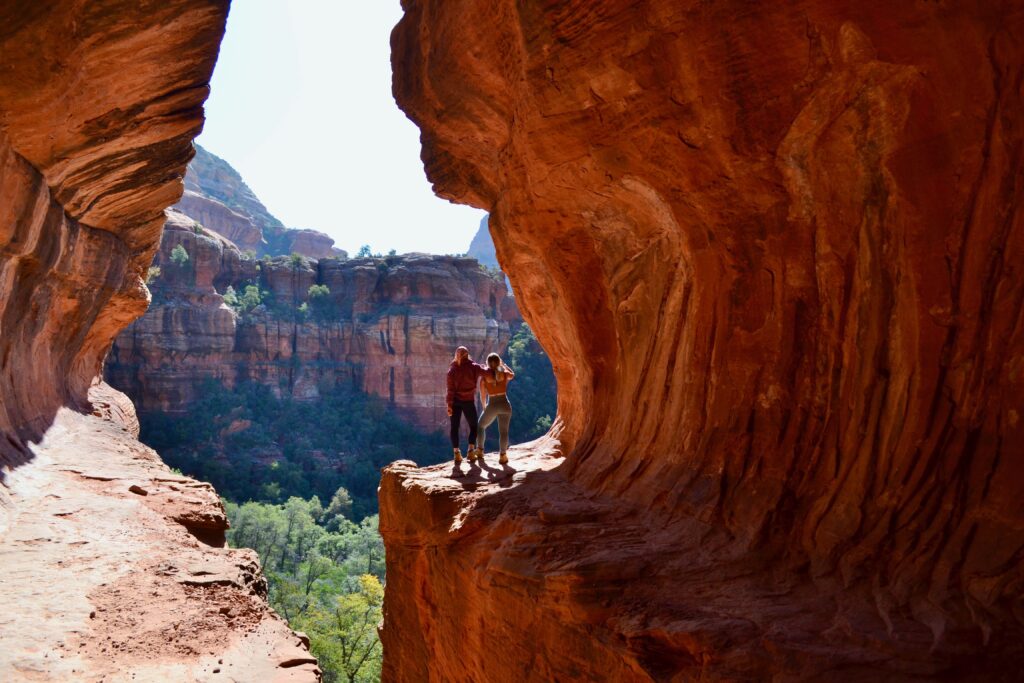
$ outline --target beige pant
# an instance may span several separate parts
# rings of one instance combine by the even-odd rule
[[[501,454],[507,452],[509,441],[509,427],[512,414],[512,409],[506,395],[491,396],[479,420],[477,434],[477,447],[482,450],[484,446],[485,437],[487,428],[497,419],[499,430],[499,441]]]

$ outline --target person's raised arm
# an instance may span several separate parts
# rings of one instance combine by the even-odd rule
[[[502,362],[502,370],[508,378],[505,379],[510,380],[514,379],[515,375],[514,371],[506,364]]]

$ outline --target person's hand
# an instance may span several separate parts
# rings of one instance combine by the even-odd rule
[[[450,418],[453,414],[453,408],[450,406],[448,406],[447,409],[447,414]]]

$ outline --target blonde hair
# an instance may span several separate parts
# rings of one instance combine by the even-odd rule
[[[499,367],[494,370],[494,379],[499,382],[503,379],[505,373],[501,370],[501,366],[503,363],[501,357],[496,353],[490,353],[486,360],[489,367],[491,360],[498,360]]]
[[[459,346],[455,351],[454,355],[453,362],[458,363],[459,357],[461,351],[465,351],[468,357],[469,351],[467,347],[463,346]]]

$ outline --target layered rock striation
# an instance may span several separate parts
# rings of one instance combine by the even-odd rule
[[[266,385],[279,397],[315,402],[322,391],[343,382],[379,396],[421,428],[434,431],[445,416],[444,377],[455,347],[464,343],[478,356],[505,349],[518,314],[501,278],[481,269],[474,259],[420,254],[361,259],[247,258],[233,244],[179,212],[170,213],[161,246],[154,262],[160,273],[149,281],[155,299],[147,314],[129,326],[115,341],[106,365],[107,380],[130,395],[142,412],[184,413],[202,390],[206,379],[215,379],[231,389],[244,380]],[[182,249],[189,259],[181,266],[172,259],[176,249]],[[313,285],[322,289],[319,298],[309,296]]]
[[[345,257],[347,253],[334,247],[334,239],[317,230],[288,228],[268,210],[233,167],[229,163],[196,144],[196,155],[189,164],[185,179],[185,193],[174,207],[208,229],[225,237],[245,252],[251,252],[258,256],[299,254],[310,258]]]
[[[392,38],[395,98],[422,130],[424,163],[438,195],[488,210],[499,261],[513,283],[519,307],[552,358],[558,382],[559,416],[547,438],[516,453],[509,469],[457,471],[399,463],[386,470],[381,489],[381,525],[388,551],[384,670],[386,680],[1012,680],[1019,674],[1024,630],[1024,433],[1024,279],[1016,266],[1024,256],[1022,91],[1024,14],[1013,1],[962,5],[805,0],[793,3],[537,2],[409,0]]]
[[[5,597],[5,613],[0,622],[0,666],[5,680],[204,680],[226,665],[250,680],[317,680],[317,666],[302,643],[266,606],[263,578],[251,552],[223,549],[224,515],[215,493],[186,478],[174,477],[155,455],[135,440],[135,418],[125,398],[95,382],[113,337],[146,307],[149,298],[142,279],[158,245],[165,208],[180,198],[184,170],[203,120],[202,109],[229,5],[222,0],[56,2],[7,4],[0,12],[0,233],[0,523],[0,587]]]

